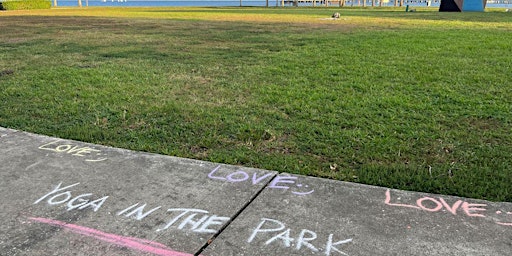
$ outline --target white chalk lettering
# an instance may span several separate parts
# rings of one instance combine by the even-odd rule
[[[324,248],[318,247],[313,244],[313,241],[317,240],[318,236],[316,232],[306,229],[301,230],[298,236],[293,236],[293,230],[290,228],[286,228],[285,223],[274,219],[262,218],[260,222],[252,232],[247,241],[249,243],[258,240],[262,243],[264,241],[265,246],[275,243],[279,244],[287,248],[292,248],[296,250],[301,250],[306,248],[314,252],[318,252],[323,251],[324,254],[328,256],[335,252],[344,255],[348,254],[338,248],[342,245],[352,242],[352,238],[333,242],[334,234],[329,234]],[[293,246],[294,242],[296,246]]]
[[[195,232],[202,233],[216,233],[217,231],[217,229],[213,229],[209,228],[210,226],[215,225],[222,225],[231,219],[228,217],[223,217],[215,215],[211,215],[206,221],[204,221],[200,228],[194,229]]]
[[[198,220],[194,220],[194,219],[197,214],[198,213],[194,213],[192,214],[191,214],[184,219],[178,227],[178,229],[184,229],[187,225],[191,225],[191,226],[190,230],[194,230],[198,228],[208,217],[208,215],[206,215],[202,217]]]
[[[263,233],[280,231],[284,229],[285,227],[285,225],[281,222],[273,219],[263,218],[262,218],[260,223],[258,225],[253,231],[251,235],[247,241],[249,243],[251,243],[258,233]],[[268,222],[272,222],[279,225],[279,227],[275,228],[270,228],[272,229],[266,228],[268,229],[262,229],[262,227]]]
[[[199,209],[195,209],[179,208],[171,208],[167,210],[169,211],[167,212],[181,212],[179,211],[183,212],[179,214],[178,215],[167,223],[163,228],[157,229],[157,231],[159,231],[167,229],[173,225],[175,223],[181,218],[186,215],[190,213],[208,213],[208,211],[203,210]]]
[[[56,195],[52,197],[48,200],[48,204],[52,205],[56,205],[64,203],[69,200],[72,196],[70,191],[67,191]],[[59,198],[63,198],[59,201],[55,201],[55,200],[59,200]]]
[[[78,209],[82,210],[88,207],[90,207],[96,212],[103,204],[109,196],[105,196],[101,198],[90,202],[78,208]]]
[[[93,195],[90,193],[86,193],[88,194],[83,194],[78,196],[71,200],[67,203],[68,211],[78,208],[88,203],[90,201],[86,199],[83,199],[83,197],[87,197]],[[78,204],[74,204],[75,200],[76,201],[80,202]]]
[[[331,256],[331,251],[335,251],[344,255],[349,255],[342,251],[341,251],[337,248],[334,246],[339,245],[345,244],[353,241],[351,240],[353,239],[347,239],[335,242],[335,243],[332,242],[333,234],[330,234],[325,248],[325,255],[329,256],[330,254]]]
[[[297,240],[296,249],[299,250],[301,249],[302,245],[304,245],[310,249],[315,252],[318,252],[318,249],[310,243],[308,242],[314,240],[317,238],[317,234],[315,232],[305,229],[303,229],[300,234],[298,239]],[[306,233],[312,235],[309,237],[305,237]]]
[[[77,209],[82,210],[87,208],[91,208],[95,213],[101,207],[108,197],[107,195],[103,197],[92,201],[84,198],[94,195],[90,193],[83,194],[73,197],[72,193],[69,189],[79,184],[77,183],[61,188],[62,182],[61,182],[51,191],[40,198],[33,203],[37,204],[42,201],[47,199],[47,203],[50,205],[60,205],[66,203],[67,211]]]
[[[143,219],[150,214],[157,210],[161,208],[161,206],[156,207],[146,212],[144,212],[144,208],[146,207],[146,203],[136,208],[134,208],[140,204],[138,203],[135,204],[119,212],[118,212],[117,216],[125,214],[124,215],[125,217],[129,217],[133,215],[136,215],[132,217],[136,219],[137,220],[141,220]]]
[[[280,239],[282,240],[284,246],[289,248],[294,240],[294,239],[290,237],[290,232],[291,230],[289,228],[282,232],[271,238],[265,242],[265,245],[268,245],[277,240]]]
[[[163,227],[156,230],[156,231],[160,231],[165,230],[173,226],[180,230],[185,229],[190,230],[197,233],[217,233],[218,229],[210,228],[213,226],[218,225],[220,229],[220,227],[231,219],[229,217],[225,217],[214,215],[209,216],[208,211],[199,209],[177,208],[172,208],[167,210],[170,212],[176,212],[180,213],[173,218]],[[198,215],[203,213],[203,216]]]
[[[60,187],[62,184],[62,182],[61,182],[51,191],[45,195],[34,202],[33,204],[36,204],[40,202],[46,198],[47,197],[51,195],[60,191],[62,191],[70,188],[79,184],[81,183],[77,183],[64,187],[65,188],[60,188]]]

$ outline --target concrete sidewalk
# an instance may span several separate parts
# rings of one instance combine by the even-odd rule
[[[404,191],[289,174],[282,174],[272,171],[165,156],[83,143],[0,128],[0,229],[0,255],[251,255],[512,255],[512,203],[496,203],[479,200]]]

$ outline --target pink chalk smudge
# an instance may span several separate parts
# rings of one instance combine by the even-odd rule
[[[512,223],[500,222],[496,222],[497,224],[505,226],[512,226]]]
[[[103,232],[95,229],[77,225],[55,220],[43,218],[31,217],[30,220],[66,229],[75,233],[94,238],[103,241],[125,247],[141,251],[163,256],[190,256],[194,254],[191,254],[175,251],[162,244],[153,241],[131,237],[122,236],[114,234]]]

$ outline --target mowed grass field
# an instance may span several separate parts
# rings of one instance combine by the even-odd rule
[[[356,182],[402,189],[512,202],[512,13],[497,10],[480,13],[440,13],[435,9],[420,9],[413,13],[406,13],[403,8],[150,8],[58,8],[49,10],[0,12],[0,126],[70,139],[142,151]],[[328,20],[332,12],[341,12],[340,20]]]

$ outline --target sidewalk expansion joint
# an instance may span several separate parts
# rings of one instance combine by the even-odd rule
[[[214,234],[211,237],[194,255],[195,256],[199,256],[209,245],[213,243],[216,238],[238,217],[241,213],[245,211],[248,206],[254,201],[273,180],[277,177],[279,173],[275,173],[277,174],[273,174],[272,178],[267,181],[264,185],[241,207],[239,211],[236,212],[230,220],[226,223]]]

